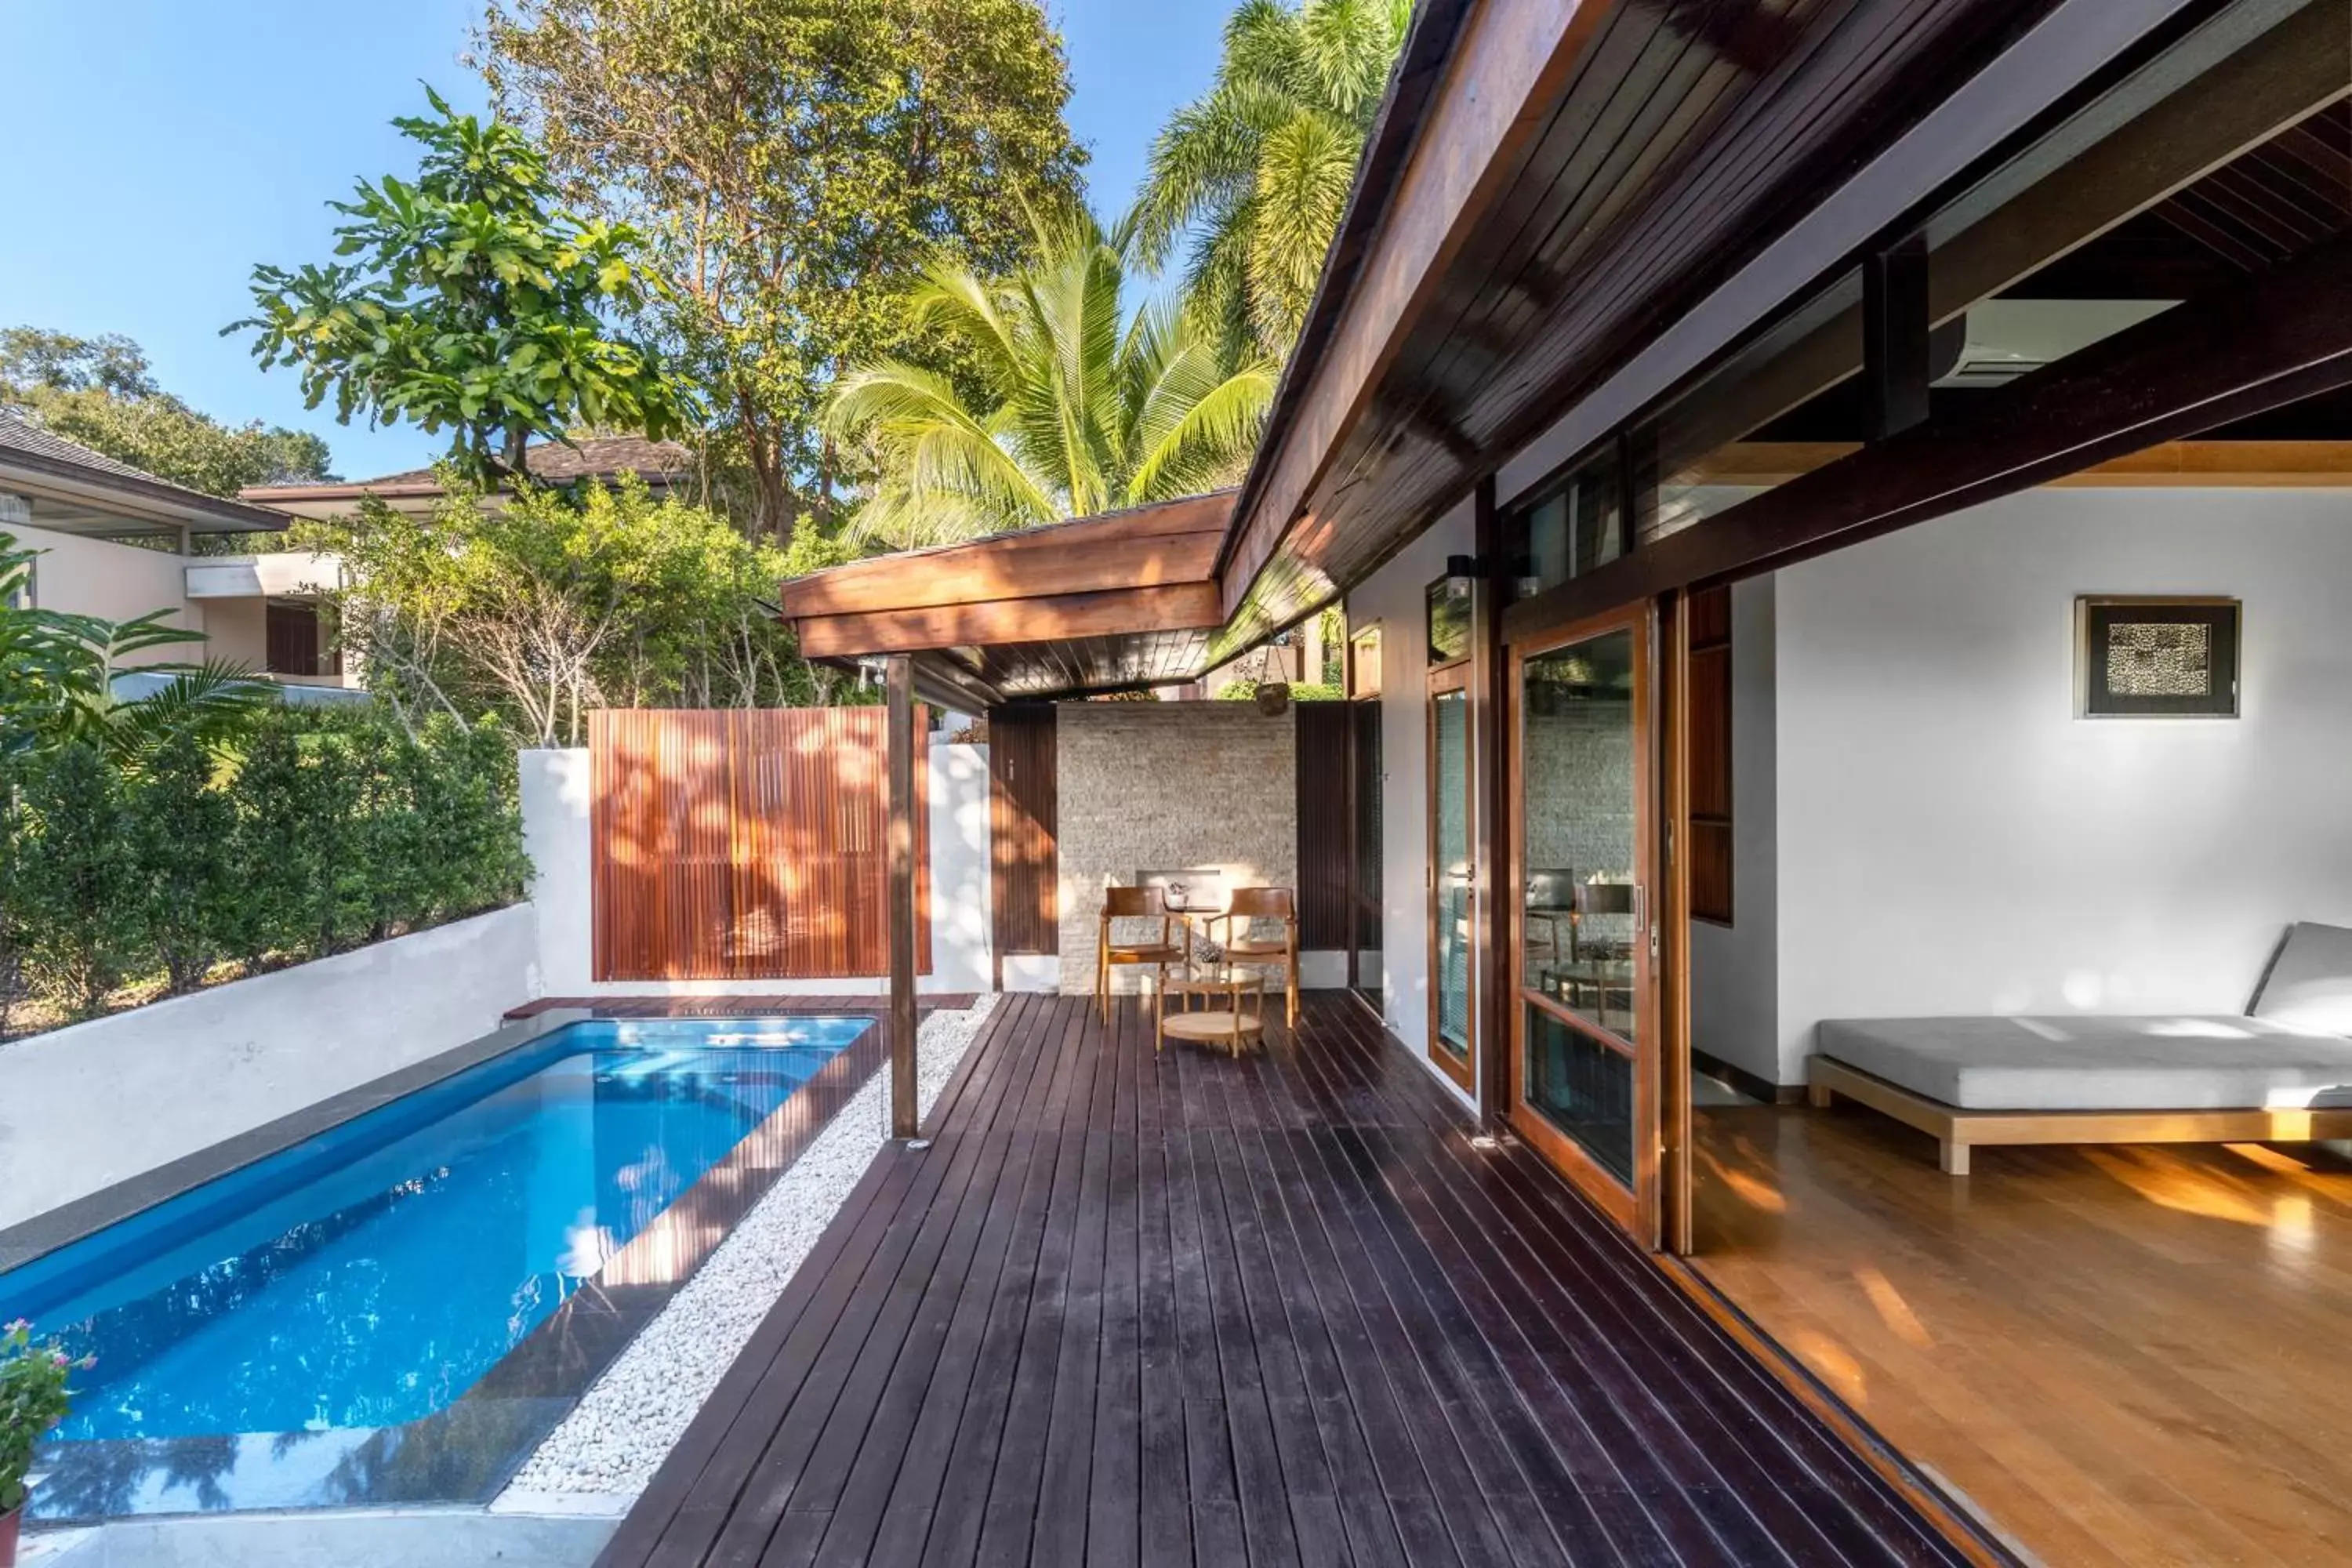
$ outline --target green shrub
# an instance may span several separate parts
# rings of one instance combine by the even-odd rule
[[[21,796],[33,837],[18,869],[17,899],[31,938],[30,961],[38,984],[79,1016],[98,1012],[131,960],[137,872],[129,840],[124,780],[115,765],[89,742],[75,742],[25,762],[19,771]]]
[[[480,912],[518,900],[526,879],[513,740],[494,721],[467,728],[441,718],[413,735],[388,710],[275,708],[253,716],[225,753],[194,733],[169,735],[134,762],[81,742],[16,758],[0,782],[0,1037],[5,1037],[11,1004],[34,992],[78,1016],[99,1011],[123,979],[159,980],[173,993],[194,988],[217,959],[236,958],[250,968],[329,954],[400,931]]]
[[[162,963],[170,993],[193,989],[235,941],[241,891],[236,853],[236,810],[233,799],[215,784],[217,760],[194,735],[183,731],[165,739],[130,784],[126,801],[130,858],[136,893],[131,910],[138,942]]]

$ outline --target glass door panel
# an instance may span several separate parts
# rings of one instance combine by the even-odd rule
[[[1431,847],[1433,910],[1430,1053],[1437,1064],[1466,1087],[1472,1082],[1475,1054],[1472,957],[1475,887],[1472,875],[1471,808],[1471,731],[1468,698],[1456,680],[1449,689],[1432,691],[1430,719]]]
[[[1517,928],[1517,1032],[1513,1124],[1630,1223],[1644,1177],[1640,1160],[1648,1100],[1641,1054],[1653,1044],[1652,942],[1648,893],[1647,616],[1638,613],[1590,634],[1517,658],[1517,862],[1522,900]]]

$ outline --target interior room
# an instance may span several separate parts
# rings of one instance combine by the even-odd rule
[[[2352,1101],[2351,1025],[2352,818],[2341,808],[2352,752],[2352,640],[2342,626],[2340,585],[2352,571],[2352,490],[2077,485],[2028,492],[1738,584],[1731,595],[1731,916],[1692,924],[1694,1244],[1696,1267],[1832,1391],[2043,1562],[2289,1562],[2315,1531],[2352,1552],[2351,1471],[2336,1422],[2307,1391],[2352,1371],[2352,1165],[2294,1121]],[[2182,1142],[2162,1116],[2080,1130],[2084,1142],[1979,1146],[1949,1174],[1935,1133],[1840,1094],[1826,1110],[1802,1103],[1826,1057],[1905,1073],[1866,1041],[1890,1025],[1958,1063],[1961,1078],[1921,1079],[1941,1101],[1972,1071],[1989,1105],[2169,1110],[2243,1102],[2248,1072],[2268,1122]],[[2169,711],[2098,712],[2137,690],[2172,695]],[[2211,711],[2189,711],[2201,677]]]

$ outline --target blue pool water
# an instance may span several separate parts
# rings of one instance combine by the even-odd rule
[[[410,1423],[449,1405],[871,1022],[842,1019],[598,1021],[570,1026],[0,1277],[0,1322],[21,1316],[99,1363],[79,1378],[76,1413],[56,1435],[64,1441],[327,1431]]]

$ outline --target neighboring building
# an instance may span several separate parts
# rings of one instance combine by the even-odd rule
[[[595,437],[567,443],[541,442],[529,447],[524,465],[533,479],[547,486],[562,486],[587,479],[611,482],[624,474],[635,474],[657,499],[687,489],[697,475],[693,452],[677,442],[649,440],[640,437]],[[321,519],[347,515],[371,495],[406,515],[427,515],[445,491],[434,468],[421,468],[355,481],[248,488],[240,493],[240,500],[306,518]]]
[[[290,521],[283,512],[239,500],[225,500],[166,481],[57,435],[20,411],[0,407],[0,531],[43,552],[35,565],[32,597],[38,606],[122,621],[160,610],[207,639],[203,645],[163,646],[131,657],[131,663],[153,665],[203,656],[234,663],[289,684],[341,687],[355,684],[343,671],[320,613],[320,595],[340,585],[340,565],[331,559],[270,549]],[[262,549],[244,554],[194,553],[196,538],[245,535]]]

